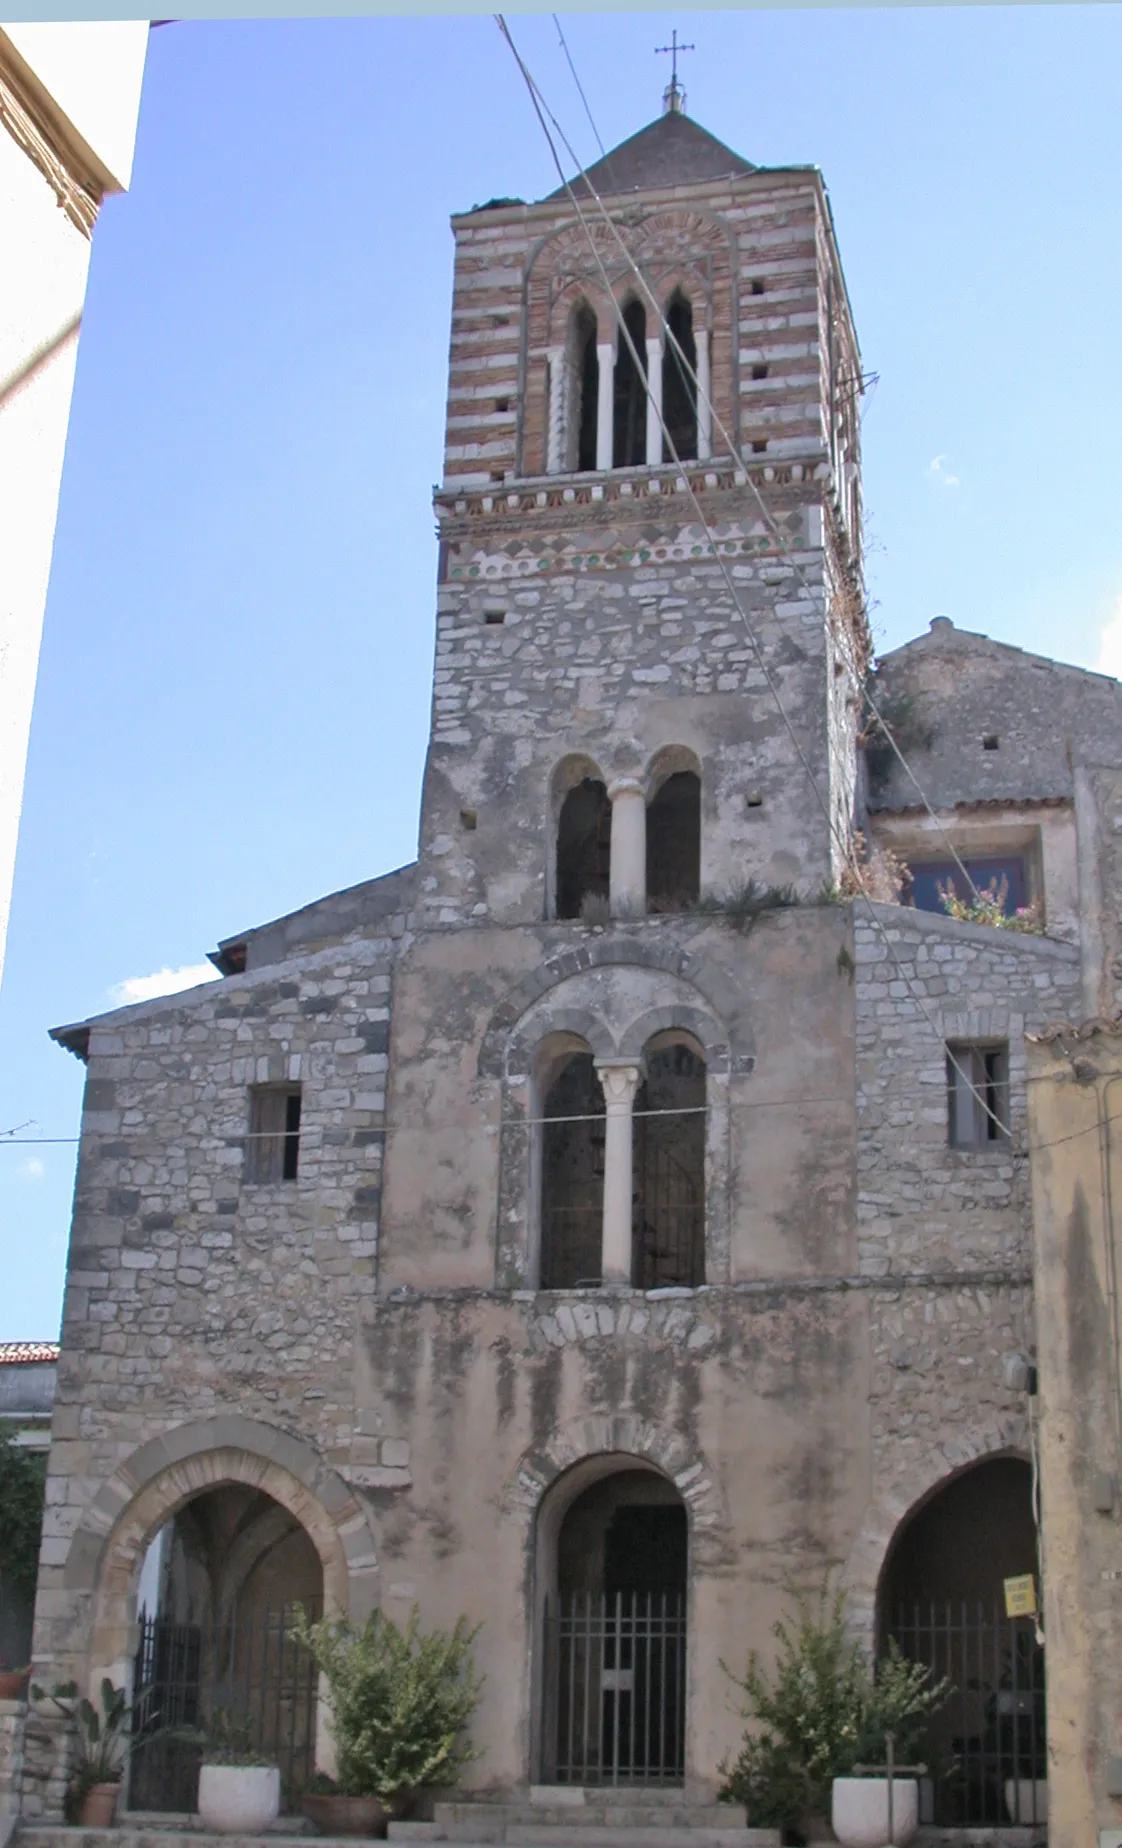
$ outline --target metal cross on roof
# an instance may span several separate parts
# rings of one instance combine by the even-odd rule
[[[677,56],[681,53],[697,49],[693,43],[678,44],[676,28],[672,32],[672,42],[670,46],[655,47],[656,55],[669,53],[672,57],[672,75],[670,83],[664,93],[664,113],[680,113],[684,111],[685,101],[685,92],[678,80],[677,71]]]

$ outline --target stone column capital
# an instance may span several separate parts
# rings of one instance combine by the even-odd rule
[[[637,1090],[645,1075],[642,1063],[608,1058],[595,1058],[594,1065],[604,1093],[607,1113],[630,1113]]]
[[[643,783],[639,778],[632,776],[620,776],[611,779],[607,785],[607,794],[610,801],[614,802],[618,796],[624,796],[637,795],[645,801],[645,791]]]

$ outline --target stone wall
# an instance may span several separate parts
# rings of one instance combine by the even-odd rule
[[[24,1732],[27,1707],[24,1700],[2,1700],[0,1704],[0,1845],[6,1840],[6,1821],[19,1813],[24,1761]]]
[[[1049,797],[1073,798],[1075,765],[1118,765],[1122,748],[1122,688],[1117,681],[956,628],[947,617],[933,620],[930,632],[891,652],[879,662],[874,695],[891,716],[892,702],[905,695],[913,705],[899,723],[899,742],[932,806],[939,811],[982,801],[1014,803]],[[894,761],[882,787],[871,794],[871,807],[915,807],[920,799],[899,763]],[[997,748],[984,749],[983,738],[997,738]]]
[[[684,746],[702,765],[702,888],[713,893],[749,879],[816,892],[831,876],[833,853],[826,816],[807,792],[798,754],[773,694],[777,692],[827,803],[852,780],[853,730],[831,750],[827,735],[827,629],[822,552],[798,540],[809,510],[794,509],[785,517],[799,545],[793,560],[733,558],[728,567],[755,644],[717,566],[690,556],[699,536],[660,517],[649,560],[611,573],[573,563],[529,583],[443,586],[439,596],[433,731],[424,791],[418,912],[433,922],[530,922],[549,914],[554,780],[565,758],[576,753],[601,777],[645,776],[661,751]],[[727,530],[752,525],[744,512]]]

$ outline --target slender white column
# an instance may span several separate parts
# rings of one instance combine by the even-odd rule
[[[655,337],[648,337],[646,342],[647,364],[647,396],[646,459],[648,467],[659,467],[663,460],[663,439],[661,419],[662,404],[663,354],[661,334]]]
[[[698,385],[697,414],[698,460],[708,460],[712,453],[712,431],[709,330],[705,328],[695,329],[696,359],[696,370]]]
[[[597,343],[598,374],[597,441],[596,466],[598,471],[609,471],[613,464],[614,382],[615,343]]]
[[[603,1089],[606,1107],[601,1276],[603,1285],[630,1286],[632,1278],[633,1126],[633,1102],[643,1073],[637,1064],[597,1060],[596,1067]]]
[[[562,473],[564,464],[564,445],[567,420],[566,389],[568,381],[564,347],[556,347],[549,350],[547,357],[549,389],[548,407],[549,419],[547,438],[547,473]]]
[[[613,916],[642,916],[646,910],[646,799],[642,785],[634,778],[622,778],[611,782],[607,792],[612,804],[609,887],[610,909]]]

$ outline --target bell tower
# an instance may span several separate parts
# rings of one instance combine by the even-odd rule
[[[421,820],[422,902],[433,922],[536,923],[595,900],[621,916],[646,909],[653,860],[676,852],[657,810],[698,810],[696,872],[665,875],[687,896],[732,890],[749,879],[815,892],[839,874],[853,818],[859,684],[868,658],[861,575],[858,399],[862,373],[824,184],[818,169],[753,167],[685,115],[673,106],[573,183],[535,204],[499,198],[453,219],[456,250],[444,480],[434,495],[441,543],[433,721]]]

